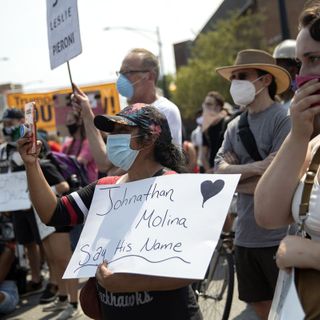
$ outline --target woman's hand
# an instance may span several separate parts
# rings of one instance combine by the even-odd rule
[[[85,120],[85,117],[94,115],[93,114],[93,113],[88,96],[80,89],[77,85],[73,84],[74,92],[71,97],[72,103],[73,108],[74,108],[77,110],[81,111],[82,116]]]
[[[17,142],[17,148],[23,161],[25,165],[38,163],[37,162],[38,156],[40,152],[42,144],[40,140],[37,140],[36,154],[30,154],[27,152],[31,149],[32,143],[32,138],[30,137],[23,137],[25,138],[20,138]]]
[[[101,286],[109,291],[113,291],[115,287],[116,289],[117,287],[117,283],[120,279],[119,280],[119,275],[121,279],[121,274],[114,274],[112,272],[108,267],[108,264],[105,260],[103,263],[99,264],[99,265],[96,272],[96,278],[100,286]]]
[[[304,138],[309,140],[313,132],[314,126],[314,120],[315,116],[320,114],[320,94],[316,92],[320,91],[320,83],[317,79],[313,79],[302,86],[296,91],[291,105],[290,112],[291,117],[292,121],[292,135],[300,138]]]
[[[314,268],[314,265],[316,262],[314,258],[315,251],[313,247],[314,241],[298,236],[291,236],[287,235],[281,242],[278,249],[276,256],[276,262],[279,268],[289,271],[292,267],[305,268]],[[318,245],[320,248],[320,243]]]

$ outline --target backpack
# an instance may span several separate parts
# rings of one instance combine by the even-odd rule
[[[87,172],[83,165],[79,163],[76,157],[71,155],[67,155],[61,152],[50,151],[45,157],[50,160],[57,168],[61,174],[69,184],[71,189],[75,190],[85,186],[89,183],[88,181]]]

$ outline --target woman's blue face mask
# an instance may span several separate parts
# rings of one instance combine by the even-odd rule
[[[140,150],[135,150],[131,149],[130,144],[131,138],[139,136],[140,135],[131,136],[131,134],[115,134],[107,136],[107,142],[106,146],[108,158],[115,166],[127,171],[129,170],[137,157]]]

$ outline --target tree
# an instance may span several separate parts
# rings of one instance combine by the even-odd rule
[[[207,92],[214,90],[219,92],[225,96],[227,100],[231,101],[229,93],[229,83],[216,74],[215,69],[220,66],[232,65],[238,51],[249,48],[261,49],[269,51],[261,28],[260,27],[264,17],[262,13],[253,13],[249,12],[245,15],[240,15],[236,12],[233,12],[228,19],[218,21],[215,29],[199,36],[194,45],[188,65],[180,68],[177,73],[176,78],[176,89],[172,94],[172,98],[179,107],[181,111],[183,118],[193,118],[196,111],[201,105]]]

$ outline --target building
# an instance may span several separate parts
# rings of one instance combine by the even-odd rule
[[[253,0],[224,0],[216,11],[202,29],[199,34],[199,35],[215,29],[218,21],[229,17],[230,12],[237,11],[240,15],[244,15],[248,12],[262,12],[266,17],[264,24],[262,28],[268,43],[270,46],[274,46],[283,40],[288,38],[295,39],[298,32],[298,19],[299,15],[302,10],[306,0]],[[191,51],[192,46],[197,39],[197,36],[194,41],[187,41],[175,44],[174,43],[175,60],[177,69],[181,66],[186,65]]]

